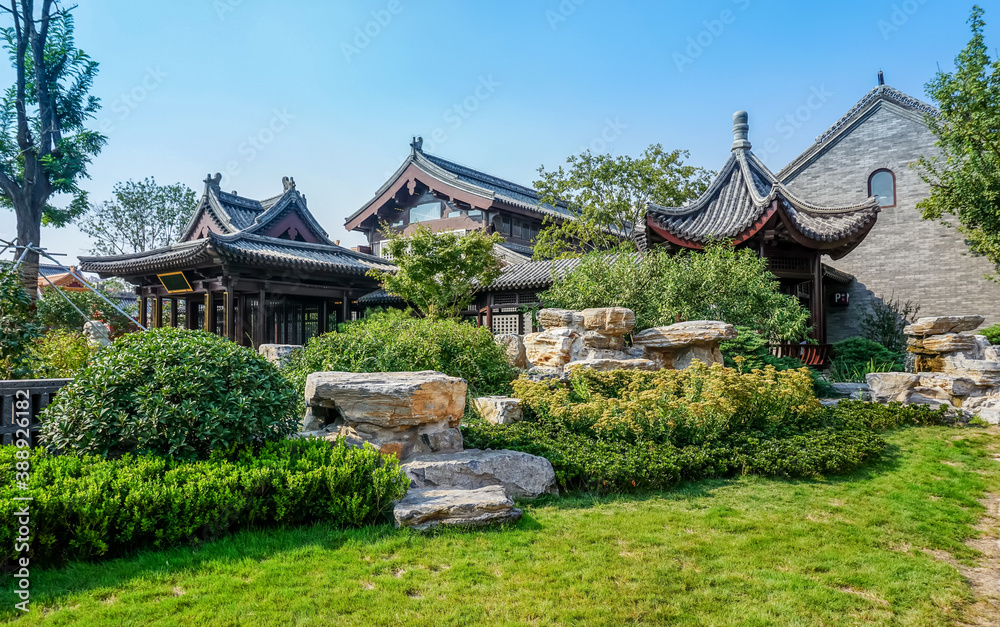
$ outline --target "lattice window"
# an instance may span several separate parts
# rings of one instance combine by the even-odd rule
[[[519,323],[521,316],[517,314],[512,315],[496,315],[492,316],[492,332],[495,334],[517,334],[519,331]]]
[[[518,301],[516,293],[502,293],[498,294],[495,294],[493,300],[493,304],[497,305],[516,304]]]
[[[787,271],[806,272],[810,271],[810,261],[808,258],[796,257],[768,257],[768,263],[770,270]]]
[[[518,303],[523,304],[534,304],[538,302],[537,292],[524,292],[519,294],[518,295]]]

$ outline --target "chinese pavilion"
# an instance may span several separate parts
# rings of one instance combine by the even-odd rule
[[[312,336],[334,329],[337,323],[352,319],[355,298],[376,288],[378,283],[365,275],[371,268],[392,268],[385,260],[344,248],[332,241],[307,208],[305,196],[299,193],[292,178],[283,178],[284,191],[279,195],[259,201],[220,191],[221,174],[206,178],[204,193],[190,223],[177,243],[164,248],[131,254],[81,258],[81,269],[105,277],[118,276],[135,285],[140,299],[140,323],[147,327],[168,326],[207,330],[244,345],[258,346],[263,343],[302,344]]]

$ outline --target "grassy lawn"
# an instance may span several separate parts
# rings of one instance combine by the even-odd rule
[[[349,625],[590,624],[667,623],[674,625],[948,625],[987,620],[959,570],[973,567],[984,558],[965,543],[983,532],[976,529],[987,510],[979,500],[1000,491],[1000,430],[935,428],[906,429],[888,436],[893,445],[881,463],[848,476],[824,481],[780,481],[752,478],[687,484],[671,492],[600,498],[577,496],[523,504],[525,516],[518,526],[504,530],[423,535],[384,526],[343,532],[321,526],[237,535],[212,543],[95,564],[78,564],[34,575],[31,613],[17,618],[11,611],[10,579],[4,581],[0,619],[20,625]],[[990,518],[987,535],[997,538],[996,518]]]

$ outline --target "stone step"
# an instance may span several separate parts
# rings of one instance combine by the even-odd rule
[[[518,451],[469,449],[459,452],[421,455],[402,464],[402,468],[410,479],[412,488],[462,489],[467,490],[500,485],[512,497],[534,498],[544,494],[558,494],[554,469],[547,459]]]
[[[522,517],[522,511],[514,506],[513,500],[508,496],[502,486],[489,486],[471,490],[457,489],[410,489],[404,497],[396,503],[393,512],[396,526],[424,530],[439,526],[478,527],[506,523],[515,523]]]

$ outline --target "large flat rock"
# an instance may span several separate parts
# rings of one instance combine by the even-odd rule
[[[541,332],[529,334],[524,337],[524,344],[528,361],[533,366],[537,366],[560,369],[575,358],[582,348],[581,332],[568,327],[560,327]]]
[[[538,323],[546,330],[550,330],[558,328],[571,328],[579,333],[583,333],[584,316],[579,312],[565,309],[549,308],[539,310],[537,317]]]
[[[606,335],[615,336],[621,336],[631,332],[635,326],[635,314],[631,309],[620,307],[607,307],[603,308],[590,308],[582,311],[584,329]]]
[[[602,372],[617,370],[631,370],[654,371],[660,369],[654,361],[647,359],[621,359],[599,358],[590,358],[588,359],[572,362],[566,366],[566,371],[571,372],[578,370],[589,369]]]
[[[514,507],[513,501],[500,486],[488,486],[473,490],[455,489],[410,489],[404,497],[395,504],[393,513],[396,526],[425,530],[441,525],[447,526],[476,527],[502,523],[516,523],[522,515],[521,510]]]
[[[547,459],[521,452],[508,450],[488,450],[470,449],[460,452],[417,456],[401,465],[414,488],[475,489],[487,486],[500,486],[512,496],[533,498],[545,494],[557,494],[558,490],[553,466]]]
[[[904,334],[911,336],[924,336],[971,331],[979,327],[984,321],[984,317],[979,315],[966,315],[962,316],[945,316],[920,318],[904,328]]]
[[[734,326],[720,321],[689,321],[666,326],[647,329],[633,336],[633,345],[655,350],[660,349],[678,348],[696,344],[713,344],[735,338],[737,333]]]
[[[339,413],[348,424],[368,424],[383,428],[395,428],[445,422],[456,428],[464,412],[467,383],[462,379],[431,371],[415,372],[375,373],[317,372],[307,376],[305,392],[306,405],[326,407]]]

